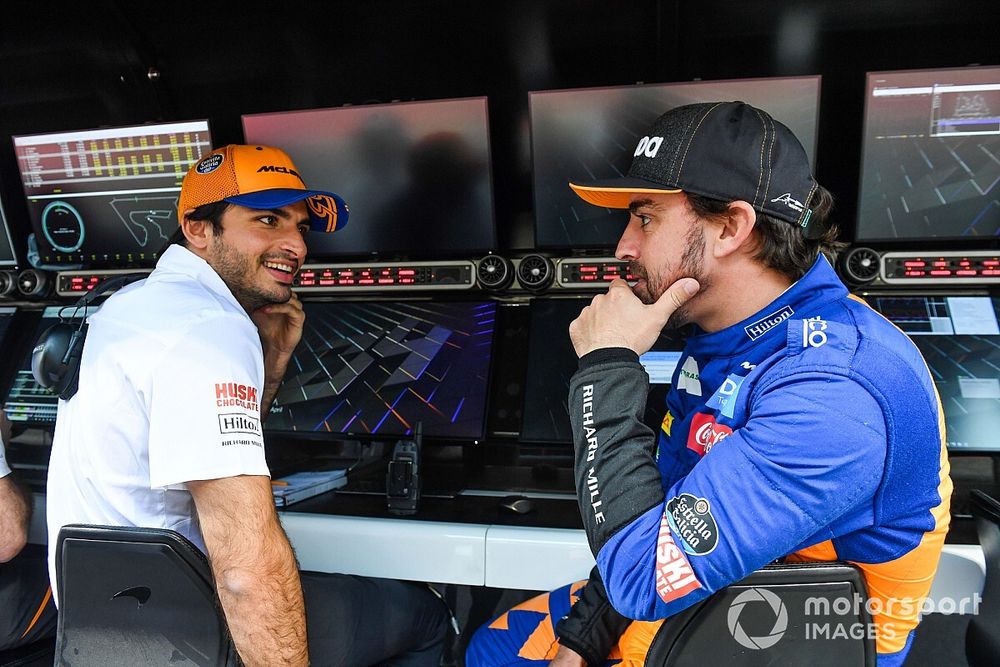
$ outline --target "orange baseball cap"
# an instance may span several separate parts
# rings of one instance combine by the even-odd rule
[[[346,226],[350,212],[345,201],[335,193],[308,189],[288,155],[280,149],[267,146],[231,144],[214,150],[193,165],[183,179],[178,205],[178,215],[181,220],[185,212],[206,204],[223,201],[254,209],[266,210],[283,207],[301,200],[306,200],[312,231],[333,232]]]

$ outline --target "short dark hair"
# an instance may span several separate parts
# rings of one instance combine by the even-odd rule
[[[204,221],[209,222],[212,227],[213,235],[219,235],[223,231],[221,218],[231,205],[229,202],[223,201],[211,202],[213,203],[204,204],[194,209],[188,217],[193,220]],[[187,241],[179,222],[179,227],[171,237],[168,242],[168,246],[172,244],[177,244],[187,248]]]
[[[826,222],[833,205],[833,196],[828,190],[818,185],[810,204],[812,224],[823,225],[824,232],[818,239],[812,240],[805,237],[801,228],[757,211],[757,221],[754,228],[759,245],[754,258],[766,266],[778,271],[794,281],[802,277],[812,266],[821,253],[833,264],[836,260],[836,256],[848,244],[838,241],[839,229],[836,224]],[[714,219],[724,218],[731,203],[685,192],[694,212],[701,218]]]

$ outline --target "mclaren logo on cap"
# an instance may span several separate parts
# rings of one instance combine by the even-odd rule
[[[327,195],[315,195],[306,199],[307,206],[315,217],[325,220],[326,223],[325,232],[332,232],[336,230],[338,225],[338,214],[336,201],[331,197]]]
[[[208,174],[216,170],[221,166],[225,159],[224,154],[216,153],[207,157],[198,163],[196,167],[196,172],[199,174]]]
[[[257,170],[257,173],[268,172],[274,172],[294,175],[301,180],[301,176],[293,169],[284,166],[264,165]]]
[[[657,136],[652,137],[644,136],[639,142],[633,156],[637,157],[641,154],[649,158],[655,158],[660,147],[663,141],[663,137]]]

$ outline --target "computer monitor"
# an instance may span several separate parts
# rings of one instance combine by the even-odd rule
[[[524,385],[522,420],[520,441],[526,443],[573,443],[573,438],[567,404],[570,379],[577,368],[578,360],[568,334],[568,326],[590,302],[590,298],[535,298],[531,305],[526,379]],[[642,356],[640,360],[650,377],[651,388],[644,420],[647,425],[658,427],[665,413],[665,397],[683,349],[683,341],[679,334],[667,332],[661,335],[651,350]]]
[[[0,306],[0,343],[6,348],[6,336],[9,329],[11,321],[17,311],[16,307],[8,306]]]
[[[193,121],[12,137],[40,261],[44,265],[129,266],[152,266],[178,224],[176,207],[182,180],[190,165],[211,149],[211,139],[207,120]]]
[[[867,73],[863,149],[856,237],[858,242],[887,241],[995,239],[1000,232],[1000,72],[1000,67],[978,67],[970,68]]]
[[[310,187],[329,190],[344,196],[350,210],[349,226],[333,235],[311,235],[308,241],[309,261],[348,257],[444,257],[486,252],[496,246],[486,97],[337,108],[242,116],[246,142],[277,146],[288,152]]]
[[[763,109],[790,128],[804,146],[811,164],[815,165],[820,83],[820,76],[691,82],[534,92],[529,95],[532,151],[536,244],[539,248],[557,250],[594,249],[613,250],[627,222],[627,215],[624,211],[594,207],[580,200],[567,185],[570,180],[612,178],[624,175],[630,166],[634,147],[657,116],[675,107],[700,102],[741,100]]]
[[[306,322],[302,339],[294,354],[265,424],[266,431],[346,436],[368,439],[395,438],[412,434],[420,421],[424,438],[475,443],[483,437],[496,304],[490,301],[371,301],[367,302],[305,302]]]
[[[6,217],[2,200],[0,200],[0,268],[8,268],[17,265],[17,258],[14,249],[9,227]]]
[[[31,368],[33,344],[49,327],[62,321],[77,322],[83,317],[96,311],[98,307],[78,308],[67,306],[49,306],[44,309],[35,329],[31,342],[20,362],[3,406],[4,410],[12,422],[21,422],[36,426],[50,426],[55,424],[57,413],[58,397],[49,390],[42,387],[35,381]]]
[[[14,338],[11,325],[17,313],[17,308],[10,306],[0,306],[0,350],[4,350],[8,353],[0,359],[0,392],[6,391],[7,387],[6,383],[9,378],[9,374],[15,370],[15,365],[19,360],[12,359],[10,351],[14,349],[12,339]]]
[[[867,298],[868,303],[909,335],[921,352],[927,363],[939,393],[945,416],[948,447],[951,451],[1000,452],[1000,328],[997,323],[1000,312],[1000,297],[959,295],[949,296],[872,296]]]

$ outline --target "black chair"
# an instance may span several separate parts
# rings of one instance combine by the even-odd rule
[[[49,638],[16,648],[0,652],[0,667],[50,667],[53,663],[55,638]]]
[[[966,634],[966,656],[970,667],[995,666],[1000,664],[1000,502],[980,490],[972,490],[970,494],[970,502],[977,529],[978,537],[984,553],[986,569],[985,584],[981,603],[977,615],[971,617]]]
[[[76,525],[67,525],[59,532],[56,555],[56,588],[60,605],[56,643],[56,664],[78,667],[117,665],[187,664],[200,667],[235,666],[240,665],[217,600],[210,568],[204,555],[186,539],[170,530]]]
[[[797,665],[846,667],[851,665],[875,667],[876,654],[870,616],[866,608],[867,590],[860,570],[844,562],[770,565],[676,615],[662,625],[650,647],[645,663],[647,667],[691,667],[707,665]]]

